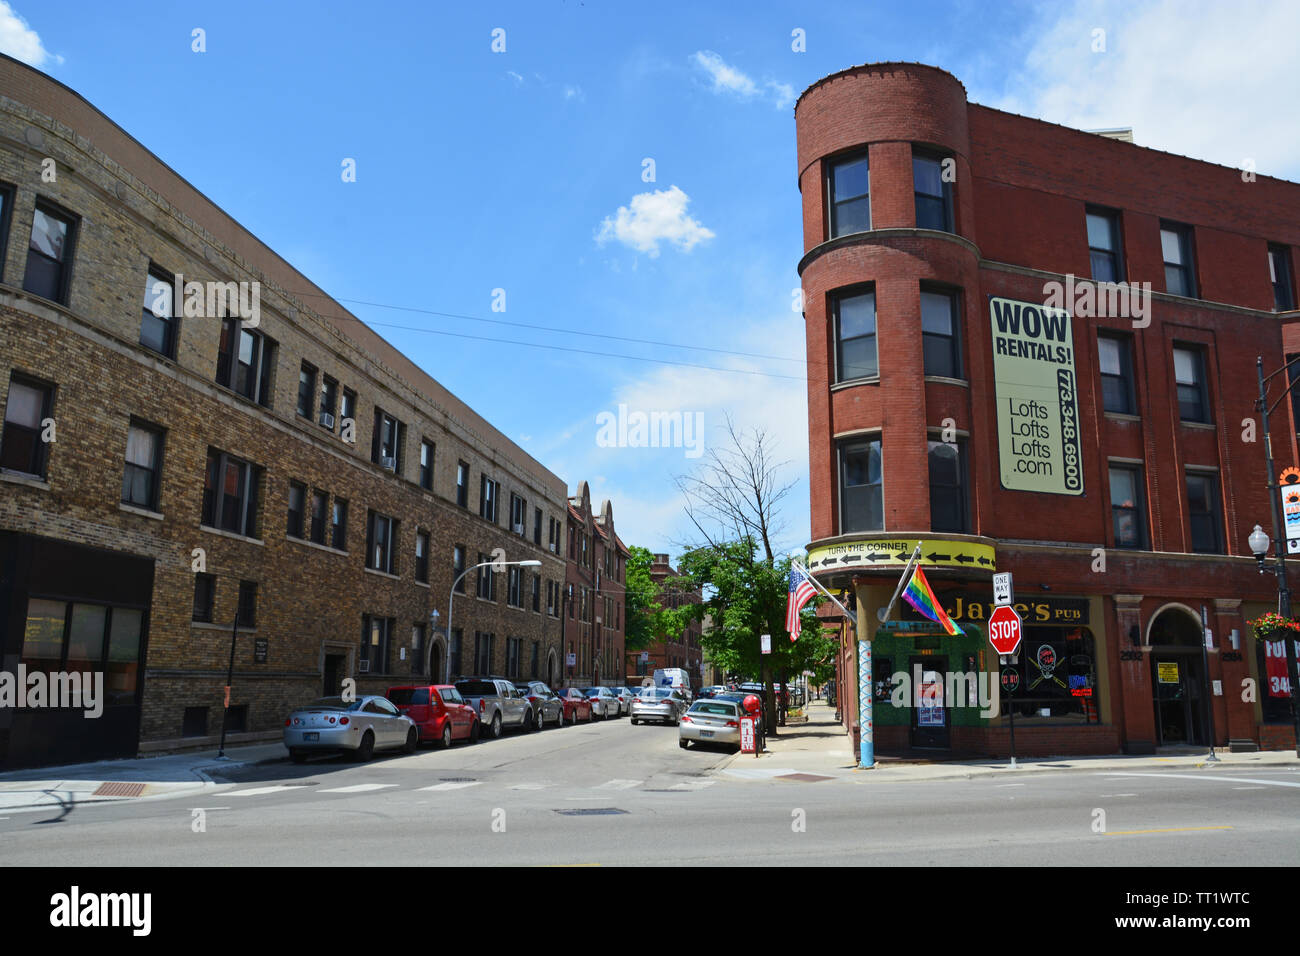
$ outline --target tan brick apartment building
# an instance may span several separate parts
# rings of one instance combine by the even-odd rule
[[[579,483],[575,496],[569,497],[566,515],[567,574],[563,593],[566,661],[564,671],[565,685],[576,686],[620,684],[625,643],[625,584],[626,562],[630,552],[615,531],[612,503],[605,499],[598,512],[593,512],[588,483]]]
[[[1266,679],[1276,665],[1248,623],[1277,604],[1276,580],[1259,573],[1246,541],[1255,523],[1272,532],[1262,434],[1258,434],[1256,358],[1262,356],[1266,375],[1284,364],[1282,313],[1295,309],[1300,186],[969,103],[961,82],[941,69],[912,63],[877,63],[845,69],[811,85],[795,105],[805,250],[799,265],[806,302],[811,502],[810,568],[824,583],[857,599],[858,630],[844,625],[838,679],[844,724],[855,734],[872,729],[880,750],[937,749],[1005,755],[1010,740],[1006,709],[1016,708],[1016,743],[1022,754],[1148,752],[1163,746],[1290,747],[1289,704]],[[1015,671],[1021,687],[991,720],[982,718],[964,695],[941,706],[892,705],[892,674],[916,674],[931,688],[951,674],[999,669],[985,635],[993,571],[1012,571],[1026,632]],[[905,608],[878,624],[918,539],[925,573],[964,637],[949,637]],[[1100,282],[1150,284],[1144,316],[1069,293],[1054,306],[1050,290],[1082,293]],[[871,642],[875,727],[859,720],[857,642]],[[1296,464],[1295,423],[1284,403],[1271,420],[1278,469]]]
[[[559,597],[565,569],[558,528],[570,513],[563,482],[322,292],[79,95],[34,69],[0,57],[0,400],[5,416],[0,448],[0,668],[6,671],[104,670],[109,703],[98,720],[65,710],[0,708],[0,765],[31,764],[212,742],[220,730],[233,624],[239,618],[229,725],[233,735],[276,736],[288,706],[336,689],[349,676],[366,692],[423,674],[488,672],[556,681],[562,657]],[[257,324],[236,319],[238,296],[219,310],[165,293],[175,274],[203,283],[261,283]],[[456,599],[449,645],[444,634],[453,575],[495,555],[508,561],[539,560],[541,568],[468,575]]]

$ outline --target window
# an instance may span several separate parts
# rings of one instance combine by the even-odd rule
[[[198,737],[207,736],[208,714],[209,707],[186,707],[183,712],[182,737]]]
[[[554,518],[548,518],[548,541],[549,549],[554,553],[559,553],[560,543],[560,522]]]
[[[256,615],[257,583],[250,581],[241,581],[239,585],[239,594],[237,616],[238,626],[248,628],[256,628]]]
[[[555,616],[555,582],[547,580],[547,612],[548,616]]]
[[[858,154],[833,163],[829,166],[827,190],[830,201],[829,238],[866,231],[871,228],[869,189],[869,167],[867,154]]]
[[[43,439],[43,422],[52,416],[53,387],[33,380],[21,378],[15,374],[11,378],[5,412],[4,428],[0,440],[0,468],[44,478],[48,459],[48,445]]]
[[[3,270],[3,263],[7,253],[7,244],[12,212],[14,192],[13,187],[0,183],[0,275]]]
[[[495,639],[495,634],[475,631],[475,673],[479,675],[486,675],[491,673]]]
[[[1223,553],[1222,517],[1218,497],[1218,476],[1214,473],[1187,471],[1186,478],[1193,553]]]
[[[882,467],[880,438],[845,443],[840,446],[840,534],[862,531],[883,530]]]
[[[192,620],[196,622],[212,623],[213,619],[216,577],[212,574],[199,572],[195,576],[194,598]]]
[[[929,440],[929,467],[931,531],[962,532],[967,531],[964,455],[964,443],[946,443],[941,441]]]
[[[1124,282],[1124,271],[1122,263],[1118,212],[1089,207],[1086,212],[1086,228],[1090,257],[1092,278],[1098,282]]]
[[[1207,395],[1203,354],[1200,349],[1181,348],[1175,347],[1173,352],[1180,420],[1188,422],[1203,423],[1210,423],[1208,395]]]
[[[498,508],[499,482],[494,481],[483,475],[481,481],[480,516],[491,522],[496,523],[498,519]]]
[[[333,432],[335,425],[335,418],[338,395],[338,384],[336,380],[327,375],[322,377],[322,382],[320,396],[320,408],[318,423],[323,427]]]
[[[357,394],[350,389],[344,387],[342,395],[342,402],[340,410],[340,431],[347,428],[349,423],[354,430],[356,423]],[[355,443],[355,436],[351,439]]]
[[[952,192],[951,184],[944,175],[944,165],[947,161],[951,169],[951,162],[943,157],[922,154],[914,152],[913,161],[916,219],[917,228],[953,232]]]
[[[160,481],[163,434],[160,429],[133,420],[129,426],[126,446],[122,493],[122,502],[152,511],[157,511]]]
[[[1167,293],[1187,297],[1196,297],[1197,293],[1194,275],[1191,244],[1191,231],[1189,227],[1176,224],[1162,222],[1160,232],[1161,244],[1164,263]]]
[[[574,601],[574,592],[572,584],[567,584],[565,595],[567,599],[570,619],[574,619],[575,614]]]
[[[259,332],[243,328],[239,319],[224,318],[219,347],[216,382],[265,407],[270,407],[272,398],[271,383],[271,372],[274,365],[275,343]]]
[[[533,539],[536,546],[541,546],[542,512],[540,508],[535,508],[534,515]]]
[[[365,665],[360,669],[365,672],[382,674],[389,672],[390,643],[395,619],[373,616],[366,614],[363,617],[362,643],[359,660]]]
[[[834,297],[832,308],[836,354],[836,383],[862,378],[874,377],[878,375],[876,336],[876,315],[874,289],[859,294]]]
[[[521,567],[516,566],[512,566],[508,568],[508,588],[507,601],[508,605],[515,607],[522,607]]]
[[[1100,708],[1097,703],[1096,642],[1088,628],[1038,627],[1026,623],[1023,629],[1023,641],[1017,663],[1005,666],[1017,672],[1020,687],[1014,695],[1002,694],[1001,703],[1003,712],[1014,710],[1016,725],[1049,725],[1054,723],[1095,724],[1099,722]],[[1053,679],[1042,679],[1041,661],[1055,661]],[[1031,647],[1035,652],[1025,653]]]
[[[23,286],[25,290],[47,299],[66,305],[70,282],[70,273],[76,230],[76,218],[38,199],[35,208]]]
[[[924,375],[951,378],[960,378],[962,373],[958,332],[958,320],[957,297],[949,293],[922,290],[920,296]]]
[[[423,674],[425,659],[425,624],[415,622],[412,626],[411,639],[411,673],[415,675]]]
[[[393,416],[386,413],[381,409],[376,408],[374,419],[374,430],[372,438],[372,461],[381,467],[400,475],[402,471],[401,451],[406,427]]]
[[[173,277],[161,270],[152,267],[148,270],[144,296],[140,342],[148,348],[168,358],[175,358],[177,339],[177,318],[175,314]]]
[[[1098,335],[1099,363],[1102,387],[1103,407],[1105,412],[1131,415],[1136,413],[1136,404],[1134,390],[1131,343],[1128,338],[1108,335]]]
[[[313,418],[316,387],[317,369],[305,361],[301,364],[297,401],[297,414],[309,419]]]
[[[461,676],[463,671],[463,629],[453,629],[450,638],[448,654],[448,677],[453,680]]]
[[[203,503],[202,524],[249,537],[257,537],[258,495],[262,469],[210,447],[208,451]]]
[[[1142,471],[1138,465],[1111,464],[1109,470],[1109,480],[1113,529],[1116,548],[1145,549],[1147,540]]]
[[[491,563],[486,563],[487,559],[481,552],[478,556],[478,562],[481,566],[478,569],[477,596],[487,600],[495,601],[495,574]]]
[[[367,531],[367,568],[391,574],[396,574],[395,548],[396,544],[398,522],[393,518],[371,510],[368,514]]]
[[[137,608],[59,601],[33,597],[28,600],[26,621],[21,648],[20,662],[29,673],[67,671],[104,671],[105,706],[132,705],[136,702],[145,611]]]
[[[526,537],[527,515],[526,499],[511,493],[511,528],[513,532]]]
[[[518,638],[506,638],[506,676],[511,679],[520,678],[520,660],[522,640]]]
[[[415,577],[417,581],[428,583],[428,559],[429,537],[428,533],[423,531],[417,531],[415,550]]]
[[[455,589],[457,593],[465,594],[465,584],[464,579],[460,576],[464,573],[466,566],[465,560],[466,552],[464,545],[456,544],[453,549],[453,577],[455,581]]]
[[[336,497],[333,504],[332,513],[331,542],[332,547],[339,550],[346,550],[347,517],[348,511],[348,501]]]
[[[530,679],[535,680],[539,679],[540,647],[538,641],[532,641],[530,664]]]
[[[468,504],[468,488],[470,471],[467,463],[459,460],[457,468],[456,503],[461,507],[467,508]]]
[[[327,493],[317,490],[312,493],[311,506],[310,531],[310,540],[314,543],[324,545],[325,541],[326,518],[327,512]]]
[[[304,537],[304,525],[306,486],[297,482],[291,482],[289,490],[287,526],[287,535],[300,539]]]
[[[532,610],[536,612],[540,610],[540,583],[541,579],[539,575],[535,574],[531,576],[531,582]]]
[[[1287,311],[1295,308],[1295,300],[1289,263],[1288,248],[1284,246],[1270,245],[1268,249],[1268,258],[1271,284],[1273,291],[1275,311]]]
[[[428,491],[433,491],[433,476],[435,449],[435,444],[427,439],[422,439],[420,451],[420,471],[419,482],[421,487]]]

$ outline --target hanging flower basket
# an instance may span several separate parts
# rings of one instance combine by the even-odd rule
[[[1300,634],[1300,621],[1282,616],[1274,612],[1270,612],[1253,621],[1249,621],[1253,629],[1256,639],[1262,641],[1272,640],[1285,633]]]

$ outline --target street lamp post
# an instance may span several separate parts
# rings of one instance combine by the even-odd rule
[[[1267,571],[1276,575],[1278,587],[1278,613],[1284,618],[1290,619],[1292,614],[1290,589],[1287,580],[1285,560],[1285,534],[1283,525],[1280,487],[1276,479],[1269,426],[1269,414],[1293,389],[1296,383],[1291,381],[1272,407],[1268,404],[1266,388],[1268,381],[1282,372],[1288,371],[1295,362],[1290,362],[1266,377],[1263,372],[1262,356],[1257,356],[1257,373],[1259,385],[1259,398],[1255,406],[1261,413],[1275,549],[1274,567],[1267,567],[1265,561],[1270,539],[1257,524],[1247,541],[1258,562],[1260,573]],[[1297,694],[1300,689],[1300,684],[1297,680],[1297,664],[1294,633],[1288,633],[1284,638],[1287,660],[1290,705],[1297,755],[1300,755],[1300,709],[1297,705]]]
[[[444,675],[444,684],[450,681],[450,642],[452,638],[452,629],[454,594],[459,583],[468,573],[482,567],[492,567],[495,573],[506,566],[535,567],[541,567],[541,562],[537,560],[524,560],[522,561],[493,561],[481,562],[464,570],[452,583],[449,595],[448,614],[448,621],[446,629],[448,652],[445,656]],[[429,640],[426,655],[426,671],[431,667],[432,640]]]

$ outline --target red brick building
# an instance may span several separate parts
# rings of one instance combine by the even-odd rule
[[[625,582],[626,562],[630,552],[615,532],[612,504],[605,499],[598,513],[592,511],[589,487],[585,481],[579,484],[576,495],[568,499],[567,520],[567,557],[563,615],[565,659],[563,671],[565,686],[616,685],[621,682],[625,640]]]
[[[796,114],[805,253],[798,265],[805,297],[812,527],[808,563],[822,582],[855,598],[859,631],[844,623],[838,679],[843,722],[858,734],[857,641],[873,642],[874,742],[884,752],[923,747],[1004,755],[1008,748],[1007,706],[1015,709],[1017,750],[1023,754],[1146,752],[1167,745],[1291,746],[1288,701],[1269,694],[1264,652],[1247,622],[1276,607],[1276,581],[1259,573],[1246,541],[1256,522],[1272,534],[1262,435],[1258,434],[1256,356],[1270,373],[1285,361],[1280,313],[1295,309],[1300,186],[969,103],[961,83],[945,71],[920,64],[884,63],[853,67],[819,80],[799,97]],[[979,717],[978,690],[952,683],[951,675],[999,669],[986,637],[993,571],[1012,571],[1025,634],[1014,669],[1020,687],[995,716]],[[928,580],[965,635],[948,638],[906,608],[878,621],[918,540]],[[1285,402],[1271,420],[1279,469],[1296,463],[1294,414]],[[918,701],[916,684],[940,686],[946,707]],[[1202,655],[1203,621],[1211,636]]]
[[[694,687],[702,686],[704,674],[701,641],[702,626],[700,622],[692,622],[676,637],[663,635],[642,652],[629,653],[627,661],[627,679],[629,686],[637,686],[647,677],[651,677],[656,669],[669,668],[682,668],[686,670]],[[667,553],[655,553],[650,570],[651,580],[661,588],[661,601],[665,607],[675,608],[688,603],[699,603],[702,599],[699,590],[692,587],[686,579],[679,578],[678,573],[671,565]]]

